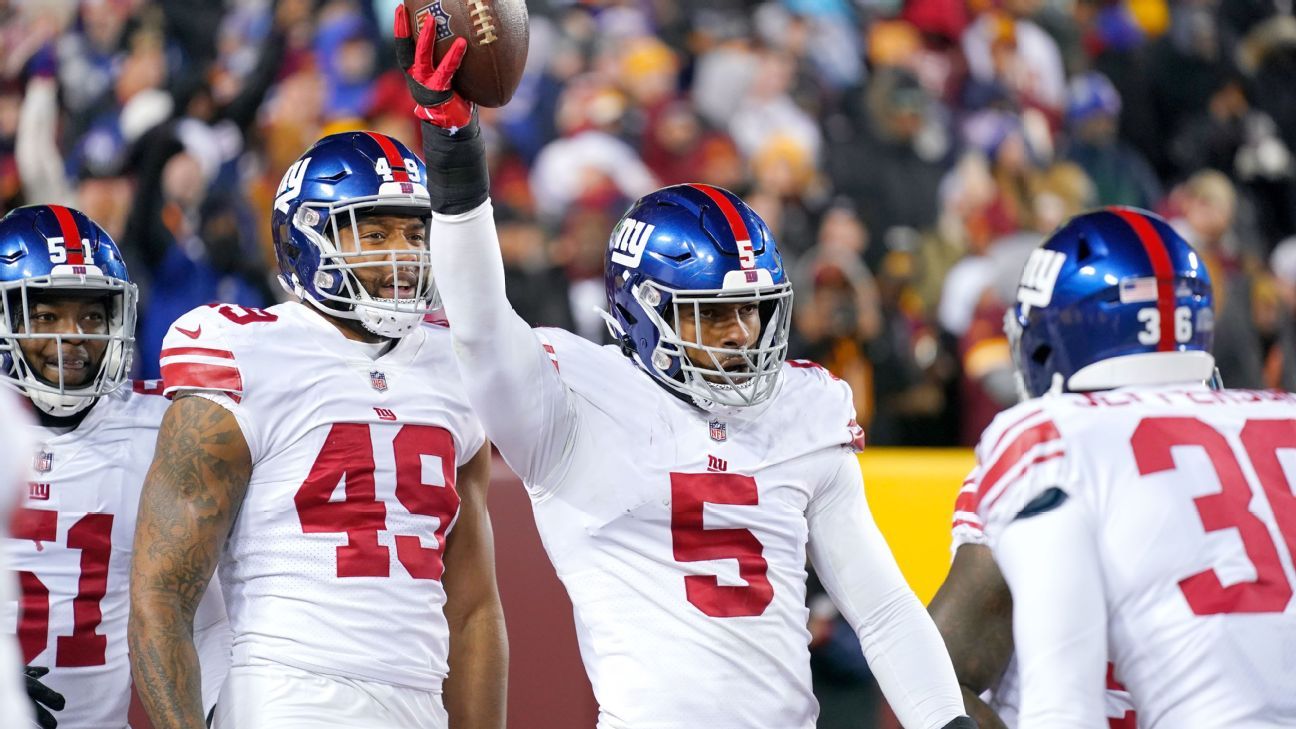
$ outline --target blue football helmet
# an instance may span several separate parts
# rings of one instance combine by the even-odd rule
[[[290,293],[330,315],[358,321],[366,329],[381,336],[397,338],[411,332],[437,304],[426,245],[426,233],[431,216],[425,164],[402,143],[390,137],[372,132],[345,132],[324,137],[304,153],[286,172],[276,193],[272,215],[272,234],[280,271],[280,284]],[[368,213],[419,217],[425,221],[425,245],[421,251],[397,250],[358,250],[354,244],[343,246],[343,230],[351,230],[351,241],[359,241],[358,219]],[[363,287],[355,274],[359,268],[389,268],[392,279],[412,289],[410,296],[391,299],[377,298]]]
[[[70,416],[88,407],[98,397],[116,390],[127,378],[130,370],[136,318],[137,288],[130,280],[118,247],[103,229],[79,211],[56,205],[37,205],[14,209],[0,220],[0,381],[26,395],[41,411],[54,416]],[[40,325],[33,326],[31,309],[44,295],[103,296],[108,316],[105,332],[72,335],[40,332]],[[98,341],[107,342],[97,371],[83,384],[72,386],[64,382],[64,340]],[[21,345],[53,340],[59,355],[57,382],[42,375],[28,362]]]
[[[1006,314],[1005,325],[1024,397],[1036,397],[1051,391],[1092,391],[1125,386],[1210,381],[1215,371],[1211,352],[1214,324],[1211,281],[1204,264],[1186,241],[1163,219],[1139,208],[1111,207],[1076,216],[1059,228],[1029,257],[1021,276],[1015,305]]]
[[[761,218],[734,194],[708,185],[686,184],[663,188],[638,199],[613,229],[606,257],[605,278],[609,309],[605,316],[609,329],[626,354],[670,392],[703,408],[749,406],[765,401],[774,393],[787,349],[793,293],[773,236]],[[698,332],[684,333],[676,331],[682,309],[691,308],[694,321],[700,321],[703,305],[753,303],[759,307],[761,331],[755,347],[730,348],[705,346]],[[704,354],[709,362],[692,361],[685,348]],[[728,367],[721,364],[741,360],[741,366]]]

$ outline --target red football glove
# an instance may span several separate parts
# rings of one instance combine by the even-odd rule
[[[472,118],[473,105],[451,89],[453,75],[458,70],[467,48],[467,39],[457,37],[439,64],[433,65],[433,50],[436,40],[436,23],[429,21],[424,24],[416,44],[411,35],[411,26],[407,10],[403,3],[396,7],[395,22],[395,44],[398,63],[404,72],[409,90],[416,103],[415,115],[440,128],[457,129],[468,125]]]

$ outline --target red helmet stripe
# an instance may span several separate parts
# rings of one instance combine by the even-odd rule
[[[1110,211],[1121,218],[1132,228],[1146,252],[1153,269],[1157,284],[1157,305],[1160,321],[1160,340],[1158,344],[1158,351],[1173,351],[1176,347],[1174,337],[1174,313],[1175,305],[1174,282],[1174,272],[1167,247],[1163,239],[1146,216],[1128,208],[1112,207]]]
[[[722,191],[712,186],[700,184],[691,184],[690,186],[706,194],[717,206],[721,210],[729,225],[736,241],[750,241],[751,239],[746,226],[737,208]]]
[[[70,210],[65,207],[57,205],[46,206],[53,212],[59,225],[66,253],[66,264],[71,265],[85,265],[84,253],[81,236],[75,220]]]
[[[384,135],[371,132],[364,132],[379,145],[387,159],[393,175],[393,180],[397,182],[410,182],[404,161],[392,140]]]

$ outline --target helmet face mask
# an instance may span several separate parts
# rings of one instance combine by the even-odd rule
[[[104,231],[79,212],[55,206],[34,206],[15,210],[0,222],[0,253],[13,249],[14,262],[3,265],[0,278],[0,380],[26,396],[43,412],[64,418],[84,410],[97,398],[117,390],[130,374],[136,318],[137,288],[129,280],[117,248]],[[33,323],[33,312],[37,304],[69,299],[100,298],[104,303],[106,321],[102,332],[57,332]],[[76,351],[78,341],[92,371],[75,383],[66,375],[65,352]],[[28,352],[52,352],[57,378],[47,377]],[[70,261],[65,239],[73,234],[81,239],[82,266]]]
[[[415,329],[439,304],[431,272],[427,238],[430,225],[430,201],[423,183],[425,169],[421,161],[395,139],[368,132],[350,132],[324,137],[285,173],[273,212],[275,245],[284,288],[328,315],[356,321],[372,334],[397,339]],[[417,218],[422,222],[422,245],[382,248],[362,246],[361,228],[371,216],[395,216]],[[383,286],[393,288],[392,297],[383,297],[374,290]]]
[[[1017,370],[1021,393],[1026,399],[1054,391],[1092,391],[1127,386],[1209,381],[1215,368],[1210,353],[1214,330],[1211,285],[1207,270],[1191,247],[1162,219],[1139,209],[1113,207],[1077,216],[1053,233],[1031,256],[1023,270],[1016,303],[1006,312],[1004,328]]]
[[[605,314],[609,329],[624,351],[660,385],[682,399],[704,409],[753,406],[767,400],[776,392],[787,351],[791,317],[792,291],[773,238],[761,218],[731,193],[706,185],[677,185],[656,191],[636,201],[610,235],[605,274],[610,311]],[[703,333],[704,312],[719,309],[738,317],[740,340],[715,341]],[[739,312],[744,305],[756,305],[760,332],[751,332]]]
[[[665,386],[698,401],[706,401],[722,406],[750,406],[765,400],[774,392],[787,351],[791,317],[792,290],[788,283],[742,293],[713,290],[675,291],[645,282],[637,295],[650,320],[660,331],[659,342],[647,366]],[[754,346],[727,347],[710,345],[702,340],[702,308],[714,306],[737,306],[753,303],[759,307],[759,332]],[[659,298],[667,303],[659,308],[671,310],[669,321],[657,308],[647,304],[659,290]],[[679,331],[686,316],[694,325],[691,332]],[[735,360],[741,364],[737,367],[725,367],[726,363]]]

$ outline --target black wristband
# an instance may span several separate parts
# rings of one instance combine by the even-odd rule
[[[942,729],[978,729],[978,726],[974,720],[967,716],[960,716],[946,724]]]
[[[424,159],[427,167],[428,185],[432,212],[442,214],[459,214],[471,211],[486,201],[489,195],[489,177],[477,114],[475,110],[468,125],[455,130],[444,129],[423,120],[422,129]]]

